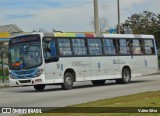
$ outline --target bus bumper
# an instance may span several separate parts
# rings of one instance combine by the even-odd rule
[[[45,77],[41,76],[41,77],[32,78],[24,79],[13,79],[9,78],[9,82],[11,87],[16,86],[31,86],[41,84],[45,84]]]

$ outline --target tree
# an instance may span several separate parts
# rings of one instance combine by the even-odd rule
[[[134,34],[150,34],[154,35],[156,39],[160,39],[160,14],[156,15],[155,13],[148,11],[143,11],[143,13],[136,14],[136,13],[132,15],[123,23],[122,22],[121,27],[124,29],[125,26],[130,26],[130,27],[133,31]]]
[[[33,30],[33,32],[48,32],[46,29],[40,28],[38,29]]]
[[[61,32],[63,31],[58,31],[53,28],[51,31],[49,31],[43,28],[38,28],[40,29],[36,29],[31,32]]]
[[[103,17],[102,17],[100,18],[99,19],[99,27],[100,33],[106,32],[107,28],[109,27],[107,18]],[[93,28],[94,30],[95,28],[94,18],[93,18],[90,23]]]

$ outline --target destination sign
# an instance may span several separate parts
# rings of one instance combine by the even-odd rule
[[[21,36],[13,38],[10,39],[10,44],[15,44],[26,43],[33,42],[40,41],[40,39],[39,35],[24,35],[26,36]]]

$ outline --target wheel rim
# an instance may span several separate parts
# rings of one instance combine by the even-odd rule
[[[129,80],[130,76],[128,71],[125,71],[123,76],[126,81]]]
[[[70,76],[67,76],[66,79],[66,84],[68,85],[72,85],[72,80]]]

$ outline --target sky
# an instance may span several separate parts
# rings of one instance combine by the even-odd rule
[[[54,29],[58,31],[69,32],[94,32],[93,27],[90,22],[93,20],[94,14],[93,0],[0,0],[0,25],[16,24],[19,27],[24,31],[27,32],[32,32],[33,30],[44,29],[48,31],[52,31]],[[120,2],[120,13],[121,23],[122,23],[129,17],[133,14],[136,13],[141,13],[146,10],[149,11],[153,12],[157,14],[160,14],[160,0],[119,0]],[[107,18],[108,24],[108,28],[113,27],[118,24],[117,17],[117,0],[98,0],[99,8],[99,17],[102,17]]]

